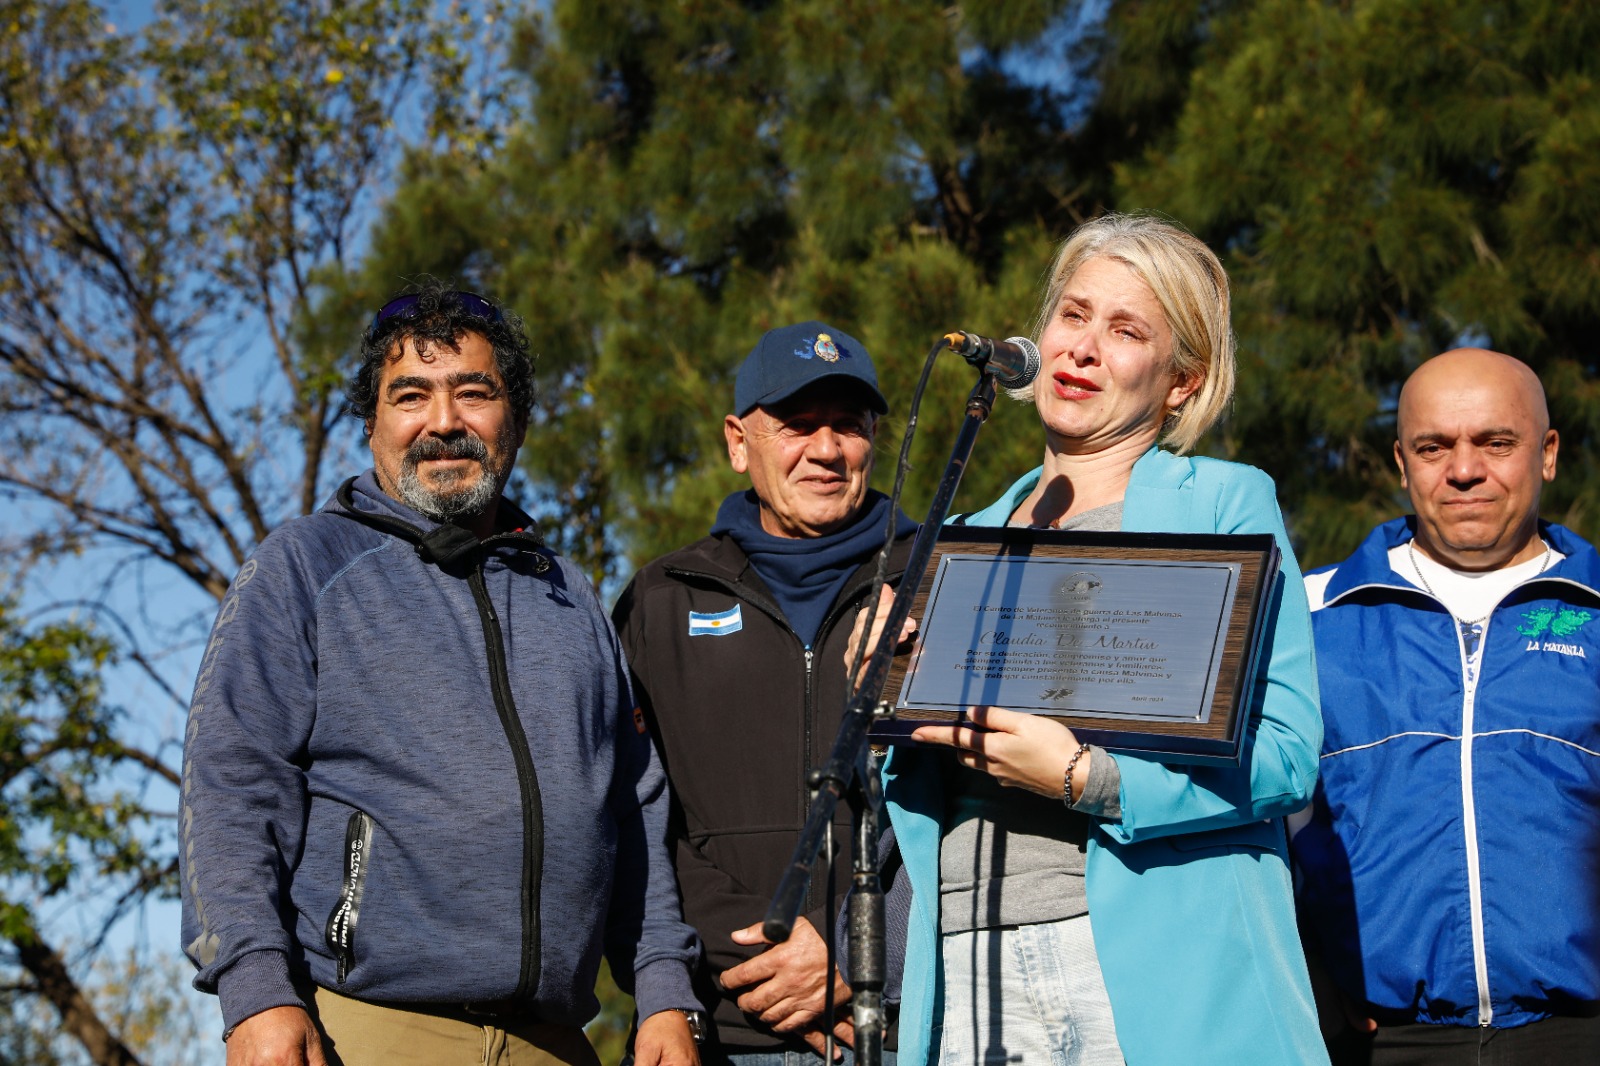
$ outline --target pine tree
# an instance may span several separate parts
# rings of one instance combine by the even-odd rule
[[[955,327],[1003,336],[1026,331],[1053,245],[1075,222],[1103,210],[1112,161],[1084,138],[1113,139],[1077,124],[1096,88],[1091,73],[1100,51],[1098,6],[1069,2],[958,6],[901,0],[857,3],[558,4],[520,24],[518,62],[528,94],[525,114],[487,165],[445,154],[417,158],[375,237],[369,262],[337,284],[374,302],[397,277],[426,270],[485,287],[528,318],[543,392],[523,455],[535,507],[555,543],[587,564],[598,582],[704,534],[722,497],[741,483],[728,469],[720,426],[731,405],[733,371],[764,330],[817,317],[859,338],[873,355],[894,414],[881,438],[876,484],[888,487],[911,390],[932,340]],[[922,413],[906,510],[925,511],[975,375],[950,354],[941,357]],[[958,499],[977,505],[1037,461],[1042,448],[1032,412],[1002,400]],[[1114,128],[1119,144],[1142,143],[1126,122]]]
[[[1544,514],[1591,538],[1600,532],[1600,357],[1600,107],[1595,58],[1600,40],[1600,8],[1557,0],[1507,4],[1377,0],[1332,5],[1266,0],[1231,11],[1196,66],[1175,129],[1120,173],[1120,206],[1164,210],[1188,223],[1224,255],[1235,287],[1235,325],[1241,341],[1240,398],[1217,449],[1272,471],[1307,565],[1343,558],[1372,524],[1407,510],[1391,460],[1397,387],[1421,360],[1467,342],[1523,358],[1542,376],[1562,443],[1559,475],[1543,496]]]

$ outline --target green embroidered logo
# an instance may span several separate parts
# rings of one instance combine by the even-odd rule
[[[1569,636],[1591,620],[1592,615],[1587,611],[1563,609],[1551,625],[1551,632],[1557,636]]]
[[[1517,631],[1526,637],[1537,638],[1548,632],[1555,636],[1563,637],[1571,635],[1592,619],[1591,613],[1587,611],[1564,608],[1559,611],[1549,607],[1542,607],[1521,614],[1527,624],[1518,627]]]
[[[1532,638],[1542,636],[1550,627],[1551,623],[1555,620],[1557,613],[1553,608],[1542,607],[1537,609],[1523,613],[1522,617],[1526,620],[1528,624],[1517,627],[1517,631],[1524,636]]]

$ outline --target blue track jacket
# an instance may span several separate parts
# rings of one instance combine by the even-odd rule
[[[1347,561],[1308,575],[1326,727],[1312,820],[1292,838],[1301,913],[1344,995],[1398,1021],[1515,1027],[1555,1014],[1591,1013],[1600,1002],[1600,561],[1593,547],[1558,525],[1540,524],[1543,537],[1567,558],[1509,593],[1485,621],[1478,677],[1470,678],[1459,628],[1441,604],[1391,571],[1387,552],[1413,538],[1414,518],[1399,518],[1376,528]]]
[[[446,564],[426,560],[416,537],[442,528],[382,493],[369,470],[315,515],[290,522],[266,538],[240,571],[222,604],[202,664],[188,720],[181,808],[183,943],[199,969],[196,987],[219,993],[227,1028],[267,1007],[299,1003],[294,978],[372,1001],[522,1001],[542,1021],[581,1026],[599,1009],[593,989],[603,947],[620,981],[634,985],[641,1013],[698,1006],[687,979],[698,941],[683,921],[666,843],[667,785],[647,735],[637,724],[616,634],[582,573],[523,533],[501,533]]]

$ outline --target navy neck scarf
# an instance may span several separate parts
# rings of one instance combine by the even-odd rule
[[[881,550],[889,505],[888,497],[874,490],[869,491],[863,510],[853,523],[833,533],[818,538],[782,538],[767,533],[761,526],[759,501],[753,489],[731,494],[721,505],[711,533],[731,535],[773,594],[791,627],[808,648],[812,646],[829,609],[856,570]],[[897,513],[896,537],[915,529],[917,524],[902,513]]]

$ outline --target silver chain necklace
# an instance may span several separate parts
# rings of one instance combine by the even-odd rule
[[[1413,539],[1407,545],[1414,571],[1422,583],[1423,587],[1432,597],[1443,605],[1443,600],[1431,586],[1420,564]],[[1544,572],[1550,562],[1552,549],[1548,542],[1542,542],[1546,548],[1535,576]],[[1473,626],[1485,621],[1493,609],[1489,612],[1476,619],[1467,619],[1458,617],[1451,611],[1452,616],[1463,626]]]

